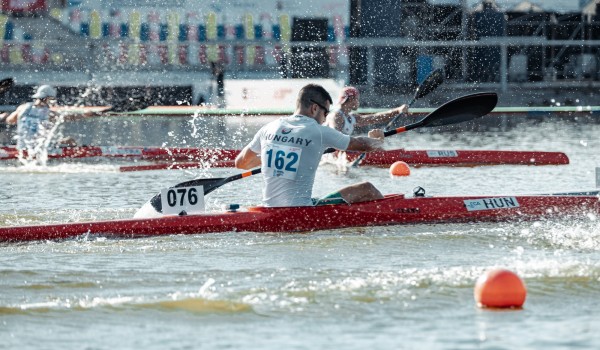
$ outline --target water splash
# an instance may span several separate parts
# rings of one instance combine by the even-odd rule
[[[58,113],[58,119],[54,122],[40,125],[41,131],[40,129],[39,137],[31,142],[27,142],[26,156],[23,152],[18,152],[18,159],[21,164],[29,167],[42,166],[46,166],[48,159],[49,152],[51,152],[51,145],[54,139],[62,137],[61,133],[58,130],[64,120],[65,115],[62,113]]]

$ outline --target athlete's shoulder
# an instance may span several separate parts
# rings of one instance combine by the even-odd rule
[[[278,118],[278,119],[271,121],[263,125],[260,130],[263,130],[271,128],[277,126],[281,124],[281,118]]]

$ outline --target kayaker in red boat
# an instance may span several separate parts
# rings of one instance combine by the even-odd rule
[[[252,140],[235,159],[236,168],[249,169],[260,165],[265,185],[263,192],[264,205],[271,207],[294,206],[306,206],[337,203],[352,203],[384,198],[381,192],[368,182],[351,185],[319,199],[312,199],[312,190],[317,169],[324,150],[330,147],[341,150],[351,150],[361,152],[382,150],[384,134],[381,129],[371,130],[368,137],[351,137],[329,127],[322,125],[329,113],[329,108],[332,103],[331,96],[321,85],[309,84],[301,89],[297,98],[295,113],[291,116],[281,118],[266,125],[259,130]]]
[[[399,107],[375,114],[359,115],[351,112],[358,110],[360,103],[360,92],[354,87],[348,86],[343,88],[338,98],[336,106],[327,116],[325,124],[347,135],[352,135],[355,127],[362,127],[374,124],[388,123],[397,115],[408,112],[408,105],[404,104]]]
[[[6,117],[5,122],[10,125],[17,125],[17,148],[20,150],[31,150],[38,149],[40,145],[47,141],[47,137],[53,136],[50,132],[60,118],[64,120],[73,120],[79,118],[93,115],[93,112],[88,112],[84,114],[59,114],[50,110],[50,108],[56,101],[57,92],[55,88],[49,85],[41,85],[32,97],[34,102],[25,103],[19,106],[16,110]],[[76,146],[75,140],[69,137],[59,139],[58,144],[69,146]]]

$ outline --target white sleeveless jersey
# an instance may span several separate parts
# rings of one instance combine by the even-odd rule
[[[40,137],[43,137],[43,133],[48,127],[49,117],[50,111],[48,107],[38,107],[33,105],[33,103],[28,103],[23,113],[19,117],[17,121],[17,148],[22,149],[31,148],[36,145]]]
[[[341,132],[347,135],[352,135],[353,132],[356,124],[356,119],[354,115],[345,113],[341,110],[337,110],[336,113],[338,112],[342,115],[344,122]]]
[[[332,128],[318,124],[313,118],[297,115],[283,117],[264,126],[258,131],[249,145],[249,150],[261,155],[261,169],[265,185],[263,191],[263,197],[264,205],[271,207],[294,206],[308,206],[313,205],[311,198],[313,186],[317,169],[324,150],[330,147],[343,150],[347,149],[350,141],[350,137]]]

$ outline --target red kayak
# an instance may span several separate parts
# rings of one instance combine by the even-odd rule
[[[495,165],[560,165],[569,164],[569,159],[564,153],[556,152],[522,151],[468,150],[409,150],[399,149],[380,152],[368,153],[360,163],[361,166],[367,166],[388,167],[396,161],[403,161],[412,166],[472,166]],[[220,160],[210,164],[195,162],[180,162],[148,164],[144,165],[122,166],[118,169],[122,172],[144,171],[151,170],[167,170],[215,167],[234,167],[234,160]],[[347,153],[346,166],[358,157],[358,153]],[[340,162],[336,159],[332,163]]]
[[[565,153],[559,152],[523,151],[479,150],[412,150],[398,149],[381,152],[375,152],[367,153],[359,165],[363,165],[387,167],[397,161],[403,161],[410,165],[416,165],[471,166],[488,165],[560,165],[569,164],[569,160]],[[351,162],[359,156],[359,153],[349,153],[347,155],[348,162]]]
[[[208,161],[233,160],[239,152],[239,150],[218,149],[190,148],[168,147],[104,146],[78,146],[74,147],[64,147],[48,149],[48,158],[55,159],[67,159],[97,157],[120,158],[131,158],[151,160],[160,160],[183,161],[197,160]],[[15,147],[0,147],[0,160],[17,159],[18,153]]]
[[[200,168],[223,168],[228,167],[232,168],[236,166],[235,165],[233,160],[223,160],[225,161],[203,162],[182,162],[146,164],[142,165],[120,166],[119,169],[120,172],[133,172],[140,171],[163,170],[197,169]]]
[[[599,191],[548,195],[422,197],[405,198],[402,194],[388,195],[385,199],[348,205],[329,205],[314,207],[287,207],[279,208],[251,207],[241,211],[178,216],[167,216],[156,218],[114,220],[0,228],[0,240],[5,242],[62,239],[75,237],[86,234],[97,234],[122,237],[134,237],[179,234],[194,234],[239,231],[264,232],[301,232],[356,227],[416,224],[482,222],[513,222],[551,218],[587,218],[591,215],[596,216],[600,214]]]
[[[520,151],[484,150],[412,150],[399,149],[387,151],[368,153],[360,165],[379,166],[386,167],[397,161],[402,161],[414,166],[425,165],[475,166],[482,165],[560,165],[569,164],[569,158],[561,152]],[[222,149],[156,147],[91,146],[81,146],[77,147],[65,147],[49,150],[48,157],[53,158],[113,157],[126,158],[133,158],[149,160],[168,160],[172,162],[188,161],[188,164],[157,164],[151,167],[137,169],[133,167],[123,171],[192,168],[207,166],[190,163],[194,161],[201,162],[216,162],[212,167],[230,167],[240,150]],[[17,152],[14,147],[0,147],[0,159],[17,159]],[[348,160],[352,161],[358,157],[359,153],[348,153]]]

